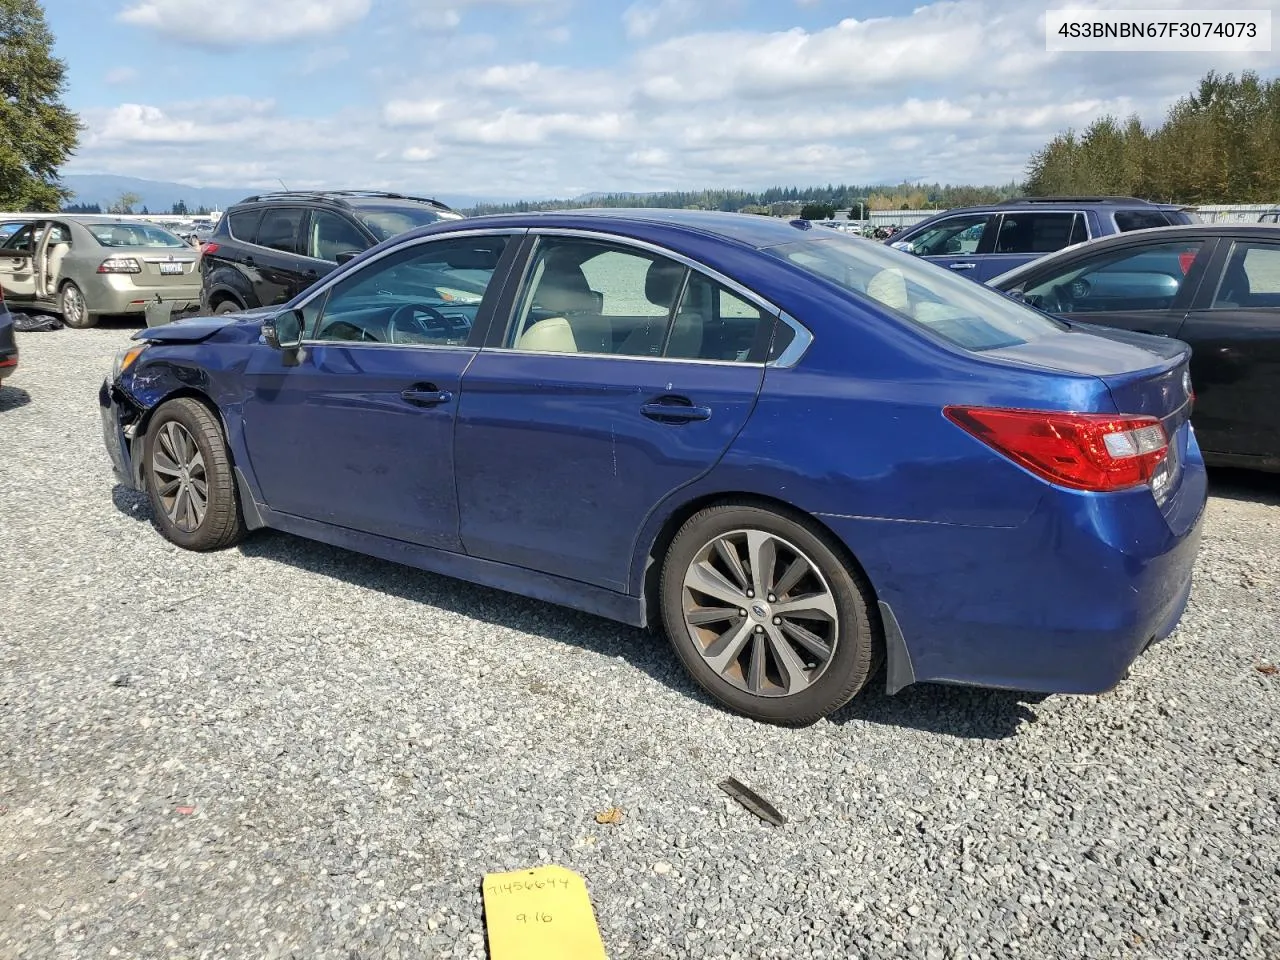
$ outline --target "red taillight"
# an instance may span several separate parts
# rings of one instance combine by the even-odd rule
[[[215,242],[210,241],[201,245],[200,250],[201,256],[210,255],[217,252],[219,245]]]
[[[1070,488],[1093,491],[1113,491],[1148,483],[1168,453],[1168,439],[1161,422],[1154,417],[954,406],[943,410],[948,419],[1007,457],[1049,481]]]

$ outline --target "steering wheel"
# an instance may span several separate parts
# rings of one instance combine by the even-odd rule
[[[455,331],[467,329],[462,323],[448,317],[432,306],[418,303],[409,303],[396,308],[387,321],[387,343],[406,343],[423,342],[422,337],[432,343],[455,338]]]

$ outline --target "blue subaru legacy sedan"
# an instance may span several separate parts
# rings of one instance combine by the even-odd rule
[[[1206,493],[1205,469],[1189,420],[1192,398],[1184,343],[1126,332],[1072,326],[895,249],[795,222],[737,214],[617,210],[485,217],[428,226],[369,249],[285,305],[140,330],[99,392],[105,440],[120,481],[148,494],[162,535],[193,551],[228,547],[263,526],[664,631],[693,678],[720,703],[766,722],[809,724],[851,700],[882,666],[890,693],[921,680],[1088,694],[1112,688],[1149,644],[1171,633],[1187,602]]]

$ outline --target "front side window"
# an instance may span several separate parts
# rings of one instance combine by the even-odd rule
[[[34,248],[34,240],[35,224],[26,224],[19,227],[3,244],[3,249],[27,252],[31,252]]]
[[[539,242],[507,344],[515,349],[533,352],[581,353],[694,360],[749,361],[764,352],[760,342],[762,323],[771,329],[772,316],[705,276],[659,254],[594,241],[551,238]]]
[[[1026,300],[1041,309],[1056,313],[1079,313],[1121,311],[1166,310],[1171,308],[1192,268],[1205,249],[1205,242],[1180,240],[1107,251],[1079,261],[1024,289],[1023,295]]]
[[[920,256],[969,255],[977,252],[991,216],[985,214],[950,217],[938,223],[910,239],[911,251]]]
[[[1280,244],[1263,241],[1236,241],[1233,245],[1213,302],[1213,309],[1250,308],[1280,308]]]
[[[368,248],[369,242],[350,220],[328,211],[319,210],[313,212],[309,231],[307,255],[313,258],[336,262],[339,253],[358,253]]]
[[[256,243],[261,246],[289,253],[299,253],[299,242],[302,222],[305,211],[301,208],[267,208],[258,226]]]
[[[996,253],[1039,254],[1054,252],[1067,246],[1088,240],[1083,214],[1068,212],[1029,212],[1007,213],[1002,216],[995,246]]]
[[[817,239],[800,241],[764,249],[768,253],[792,264],[815,277],[826,280],[966,350],[981,351],[1025,343],[1055,334],[1065,328],[1060,322],[984,286],[887,247],[837,234]]]
[[[442,240],[410,246],[378,259],[343,279],[315,302],[319,307],[311,327],[313,340],[361,343],[451,346],[465,345],[507,242],[507,238],[479,236]]]

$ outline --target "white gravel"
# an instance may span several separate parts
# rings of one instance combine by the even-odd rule
[[[1280,661],[1280,478],[1217,474],[1196,590],[1180,631],[1141,660],[1117,692],[1097,698],[1034,697],[932,686],[865,696],[832,720],[798,732],[761,726],[713,707],[686,680],[663,642],[630,628],[269,532],[223,554],[195,555],[168,545],[150,526],[145,500],[113,488],[94,399],[101,376],[132,330],[115,328],[21,335],[21,368],[0,396],[0,958],[485,957],[480,881],[483,873],[558,862],[585,875],[610,957],[922,957],[1253,957],[1280,957],[1280,677],[1257,669]],[[754,787],[789,819],[780,830],[764,825],[715,788],[729,774]],[[616,804],[626,813],[620,826],[597,825],[594,815]]]

